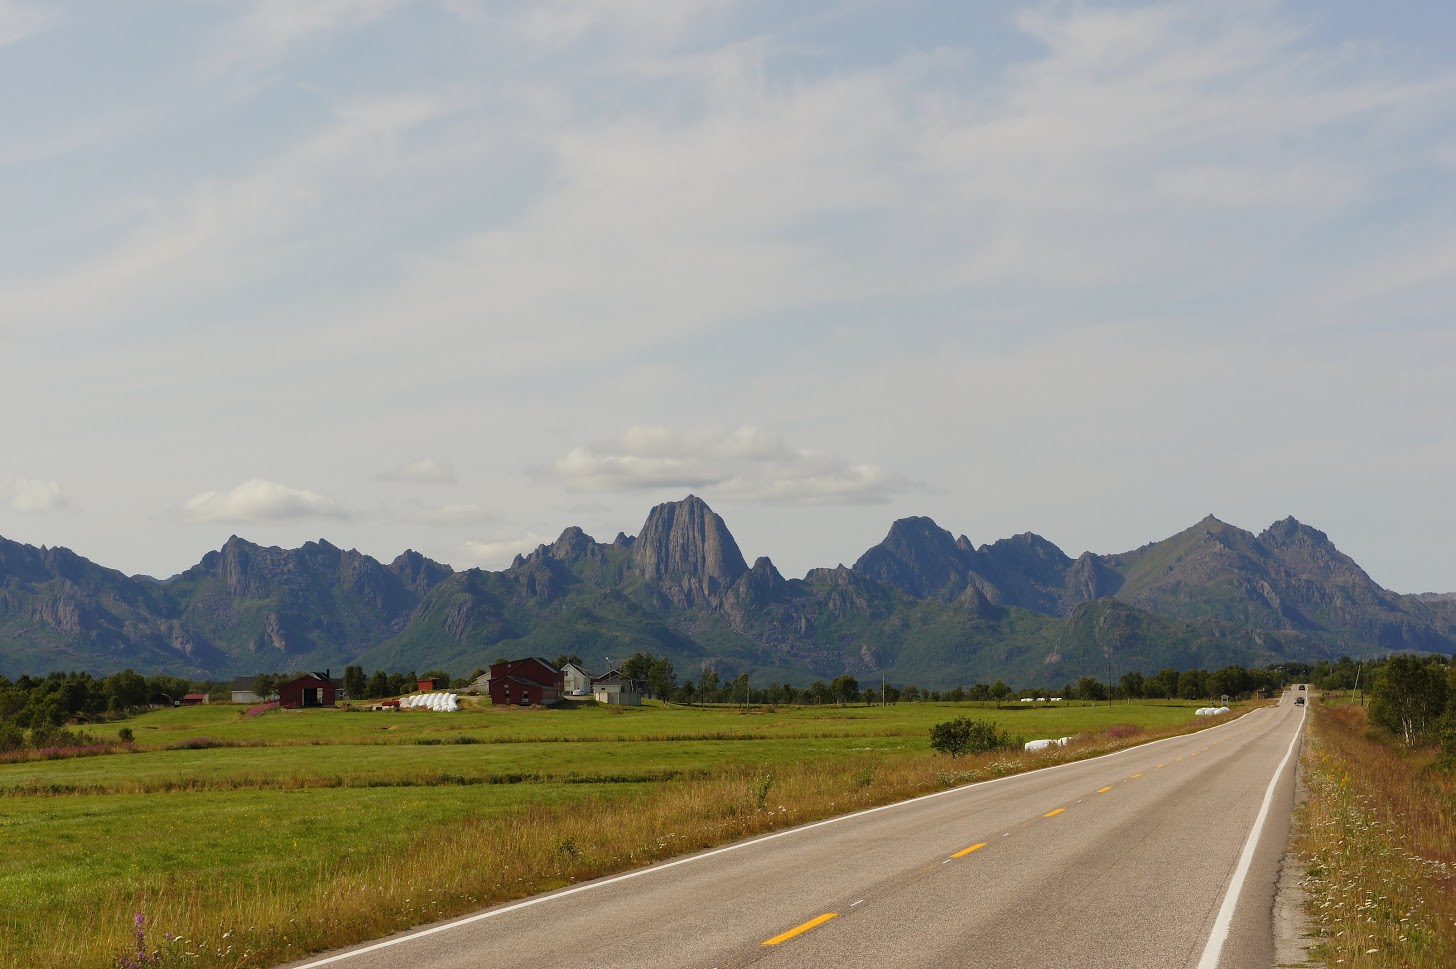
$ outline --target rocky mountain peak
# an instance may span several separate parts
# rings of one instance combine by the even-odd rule
[[[969,541],[960,542],[928,517],[910,517],[895,521],[883,541],[865,552],[852,567],[855,572],[900,589],[917,598],[940,597],[951,600],[965,588],[976,554],[967,548]]]
[[[560,561],[570,563],[578,561],[594,554],[600,554],[598,545],[593,538],[577,526],[568,526],[549,549],[549,554]]]
[[[681,501],[661,504],[653,508],[632,546],[633,572],[646,580],[660,584],[670,599],[681,606],[721,605],[725,592],[749,569],[735,541],[723,521],[702,499],[690,495]]]

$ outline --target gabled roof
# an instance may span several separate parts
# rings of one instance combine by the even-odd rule
[[[259,678],[255,675],[253,676],[240,676],[233,679],[232,690],[236,692],[254,692]]]

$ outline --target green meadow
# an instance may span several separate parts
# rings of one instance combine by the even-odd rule
[[[133,915],[143,913],[151,930],[145,946],[193,966],[262,966],[684,851],[953,784],[1011,772],[1200,726],[1191,703],[1158,701],[1130,705],[982,707],[976,704],[919,703],[882,707],[705,708],[651,705],[615,710],[584,702],[546,711],[476,707],[450,714],[426,712],[274,711],[251,719],[229,704],[166,710],[87,729],[103,738],[131,729],[134,748],[100,756],[0,763],[0,966],[114,966],[131,951]],[[1046,756],[1010,751],[951,760],[928,747],[931,725],[961,715],[985,719],[1025,739],[1074,735],[1087,741]],[[409,873],[422,867],[449,877],[421,879]]]

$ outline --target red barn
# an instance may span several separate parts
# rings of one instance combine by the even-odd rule
[[[327,671],[322,674],[315,672],[308,673],[276,688],[281,706],[287,708],[316,707],[334,707],[338,692],[338,688]]]
[[[550,705],[560,701],[564,688],[564,675],[548,661],[538,657],[530,657],[493,665],[490,671],[488,689],[493,705]]]

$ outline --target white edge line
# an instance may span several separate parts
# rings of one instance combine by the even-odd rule
[[[1285,756],[1276,769],[1267,788],[1261,807],[1250,832],[1214,923],[1197,969],[1216,969],[1244,883],[1270,810],[1275,790],[1300,740],[1307,711],[1306,707]]]
[[[579,893],[617,883],[829,825],[935,798],[982,789],[997,782],[1014,781],[1045,772],[1089,763],[1234,725],[1249,715],[1261,712],[1264,708],[1257,708],[1227,722],[1187,734],[1164,738],[1095,757],[959,786],[904,800],[814,822],[618,875],[588,882],[577,886],[530,898],[310,962],[293,965],[291,969],[313,969],[379,950]]]

